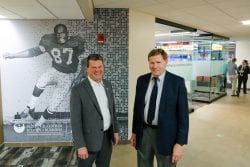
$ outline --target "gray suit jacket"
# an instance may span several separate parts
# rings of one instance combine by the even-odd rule
[[[88,79],[86,79],[74,87],[71,92],[70,106],[73,140],[76,150],[82,147],[86,147],[90,151],[98,151],[101,149],[103,138],[103,119],[102,114],[92,87]],[[109,130],[110,138],[113,141],[114,133],[118,133],[117,121],[116,117],[115,108],[114,98],[111,83],[104,79],[103,82],[108,100],[109,109],[111,117],[111,126]]]

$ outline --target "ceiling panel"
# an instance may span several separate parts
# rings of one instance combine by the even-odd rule
[[[215,33],[222,32],[218,35],[239,36],[250,36],[250,27],[241,26],[240,20],[250,19],[250,0],[93,0],[94,6],[96,8],[128,8],[153,15],[154,16],[188,26]],[[0,14],[7,16],[10,19],[16,18],[27,19],[54,19],[58,18],[63,19],[82,19],[83,16],[77,3],[76,0],[0,0]]]
[[[250,34],[250,29],[249,28],[247,29],[242,29],[244,30],[236,29],[231,31],[230,34],[232,38],[237,38],[248,39],[249,41],[249,35],[245,35],[248,34]]]
[[[179,15],[171,17],[172,19],[177,20],[188,22],[195,23],[204,23],[205,22],[204,19],[197,18],[189,14],[185,14],[187,15]]]
[[[21,17],[27,19],[33,19],[35,18],[46,19],[44,18],[53,19],[57,18],[55,17],[51,14],[42,6],[35,0],[0,0],[1,7],[3,7],[9,10],[10,11],[12,11]]]
[[[214,5],[214,3],[223,2],[224,1],[224,2],[229,0],[204,0],[205,1],[209,3],[213,3]]]
[[[203,6],[189,8],[183,9],[186,11],[191,14],[195,16],[200,16],[215,17],[224,13],[214,7],[210,5],[201,5]]]
[[[94,0],[95,8],[131,8],[142,7],[156,4],[159,3],[154,0],[115,0],[109,1],[106,3],[99,3],[98,4],[99,0]]]
[[[176,22],[177,22],[177,21],[182,24],[193,27],[194,28],[201,28],[202,25],[207,24],[209,23],[207,22],[203,19],[195,17],[191,16],[193,15],[187,14],[185,15],[174,16],[170,18],[169,19]]]
[[[170,2],[173,0],[154,0],[157,1],[159,3]]]
[[[239,24],[239,22],[233,18],[227,16],[219,15],[215,17],[207,17],[206,20],[217,24],[218,25],[227,26],[231,26],[233,24]]]
[[[249,32],[250,34],[250,26],[236,25],[232,25],[229,27],[227,28],[230,29],[232,31],[239,32],[237,33],[245,32]],[[244,35],[249,37],[249,35],[247,34]]]
[[[93,0],[94,5],[95,7],[100,6],[105,4],[109,4],[114,2],[117,0]]]
[[[246,20],[250,19],[250,4],[249,6],[245,6],[237,7],[237,10],[235,10],[232,8],[230,8],[224,9],[224,11],[236,19],[238,19],[238,21],[245,20]]]
[[[187,1],[179,0],[173,0],[165,3],[162,3],[162,5],[169,5],[174,8],[177,9],[181,9],[194,7],[204,5],[208,3],[203,0],[185,0]]]
[[[144,13],[149,13],[153,15],[155,13],[160,13],[158,14],[163,15],[162,12],[171,13],[171,12],[175,12],[176,10],[169,6],[164,6],[161,4],[154,4],[156,5],[151,5],[142,7],[134,8],[135,9],[139,11],[146,12]]]
[[[187,15],[187,12],[182,10],[175,10],[171,11],[162,11],[161,14],[163,14],[167,16],[167,17],[182,16]]]
[[[238,24],[238,21],[234,18],[230,16],[227,15],[227,14],[220,12],[214,13],[210,15],[206,14],[199,14],[191,12],[190,14],[195,18],[198,18],[204,20],[204,21],[214,23],[218,25],[223,25],[228,24],[226,25],[234,24]]]
[[[231,30],[226,27],[222,26],[215,23],[210,22],[203,19],[198,18],[194,17],[191,15],[186,15],[184,16],[175,16],[171,18],[173,22],[180,22],[178,23],[182,24],[199,29],[201,29],[201,30],[217,34],[226,36],[226,32]],[[212,30],[214,31],[211,31]],[[224,31],[221,31],[222,30]]]
[[[0,7],[0,15],[10,19],[21,19],[21,17],[17,15],[12,12],[9,11],[4,8]]]
[[[83,15],[80,8],[77,3],[76,0],[39,0],[41,4],[42,4],[47,7],[47,9],[53,13],[57,18],[62,19],[84,19]]]
[[[250,0],[228,0],[226,1],[219,2],[212,4],[215,6],[220,8],[221,9],[226,9],[230,8],[235,10],[239,10],[236,8],[244,6],[250,6]]]

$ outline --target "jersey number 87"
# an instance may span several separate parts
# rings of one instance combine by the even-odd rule
[[[63,49],[62,52],[62,53],[61,52],[58,48],[53,48],[51,51],[51,55],[52,55],[54,59],[57,64],[61,64],[62,62],[61,54],[62,54],[67,54],[68,58],[66,64],[69,65],[72,63],[73,49],[71,48],[61,48]]]

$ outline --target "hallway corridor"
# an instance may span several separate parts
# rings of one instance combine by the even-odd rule
[[[197,109],[194,113],[190,114],[190,123],[189,144],[185,146],[185,153],[183,159],[179,162],[178,167],[249,167],[250,151],[250,94],[249,94],[238,97],[226,96],[210,104]],[[129,145],[121,145],[114,149],[114,153],[112,159],[112,167],[136,167],[136,153]]]

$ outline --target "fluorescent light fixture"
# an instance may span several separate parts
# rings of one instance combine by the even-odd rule
[[[160,41],[156,43],[163,44],[176,44],[178,42],[176,41]]]
[[[223,49],[223,46],[218,44],[212,44],[212,50],[217,51],[219,51]]]
[[[192,36],[194,34],[191,32],[178,32],[176,33],[165,33],[159,34],[155,34],[156,37],[167,36],[177,36],[190,35]]]
[[[250,25],[250,20],[245,20],[241,21],[242,24],[245,25]]]
[[[0,15],[0,19],[7,18],[4,16]]]

